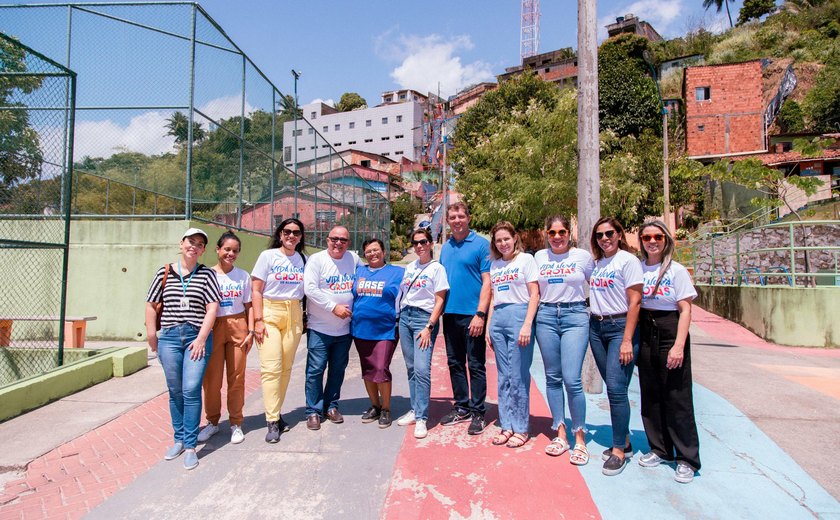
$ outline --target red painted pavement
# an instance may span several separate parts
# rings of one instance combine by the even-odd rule
[[[139,476],[161,461],[165,450],[173,443],[167,392],[150,401],[32,461],[28,466],[24,478],[7,482],[0,496],[0,520],[56,518],[78,519],[111,496],[127,486]],[[246,378],[246,397],[260,386],[259,370],[248,370]],[[223,398],[223,415],[226,412]]]
[[[436,422],[451,409],[451,393],[444,341],[439,335],[433,357],[431,406],[428,438],[418,440],[413,437],[413,426],[407,427],[402,449],[398,456],[382,516],[387,519],[468,518],[539,518],[592,519],[600,516],[582,476],[577,467],[570,464],[568,453],[556,458],[545,455],[544,449],[552,437],[550,413],[542,395],[533,383],[531,387],[531,428],[533,437],[523,448],[515,449],[491,445],[491,439],[500,429],[492,423],[481,436],[470,436],[466,433],[468,422],[443,428]],[[488,349],[487,369],[488,387],[488,411],[486,417],[490,424],[497,419],[497,381],[495,360],[492,350]],[[589,464],[600,463],[599,454],[594,454]]]

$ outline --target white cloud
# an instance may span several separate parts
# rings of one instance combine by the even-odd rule
[[[413,89],[422,92],[435,92],[439,89],[442,96],[446,97],[469,85],[494,79],[490,64],[480,61],[464,64],[456,52],[473,49],[473,45],[469,37],[464,35],[448,39],[436,34],[425,36],[399,36],[396,41],[389,44],[384,40],[391,40],[390,31],[376,39],[377,52],[380,56],[395,58],[401,62],[390,74],[392,78],[400,87]]]
[[[666,38],[676,36],[678,32],[684,32],[683,28],[674,26],[676,21],[682,20],[687,9],[683,4],[683,0],[638,0],[623,7],[615,8],[604,13],[599,19],[599,40],[607,39],[607,33],[605,25],[615,23],[616,17],[632,13],[642,21],[648,22],[661,35]]]
[[[85,156],[106,158],[121,151],[139,152],[149,156],[175,151],[174,138],[168,135],[167,120],[172,114],[168,112],[150,111],[135,116],[124,126],[111,120],[76,120],[74,156],[78,160]],[[213,99],[197,109],[216,121],[241,114],[241,97],[234,95]],[[206,131],[209,123],[198,115],[196,119]],[[245,100],[245,111],[248,115],[256,109]]]

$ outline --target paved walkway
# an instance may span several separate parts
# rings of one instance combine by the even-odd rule
[[[618,477],[602,476],[598,455],[610,438],[606,394],[588,396],[587,423],[592,461],[580,469],[569,464],[567,454],[555,459],[542,453],[552,434],[538,355],[532,368],[532,439],[524,448],[515,450],[489,445],[496,426],[475,437],[466,436],[466,424],[444,428],[435,423],[450,408],[450,390],[443,343],[438,340],[434,361],[430,436],[420,441],[396,425],[384,430],[358,420],[367,405],[354,352],[345,382],[341,407],[347,421],[342,425],[325,424],[317,433],[305,429],[302,396],[305,348],[299,349],[284,415],[294,426],[277,445],[267,445],[255,351],[249,357],[245,414],[246,442],[230,445],[226,427],[199,450],[201,465],[188,473],[179,460],[164,462],[160,457],[171,440],[164,380],[156,361],[147,369],[124,379],[115,379],[0,424],[0,520],[24,518],[178,518],[201,515],[225,518],[473,518],[483,519],[540,517],[557,518],[840,518],[840,484],[826,455],[840,448],[840,351],[790,348],[768,344],[738,326],[695,308],[692,338],[695,398],[704,468],[690,486],[673,482],[673,467],[641,468],[634,462]],[[408,409],[404,364],[398,352],[393,363],[395,416]],[[638,411],[638,385],[635,377],[630,391],[633,408],[631,430],[636,456],[647,447]],[[488,361],[490,418],[496,418],[493,357]]]

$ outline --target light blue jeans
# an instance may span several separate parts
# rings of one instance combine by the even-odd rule
[[[305,389],[306,409],[307,416],[314,414],[323,415],[333,408],[337,409],[346,369],[349,361],[349,353],[352,343],[352,336],[348,334],[339,336],[333,336],[310,329],[307,334],[307,355]],[[324,376],[327,372],[326,383],[324,383]]]
[[[503,304],[494,307],[489,330],[492,347],[495,353],[498,376],[498,394],[499,420],[502,430],[511,431],[515,433],[527,434],[529,430],[530,402],[529,398],[531,378],[530,371],[534,350],[534,340],[533,327],[530,344],[523,347],[518,344],[519,335],[527,313],[528,304]]]
[[[435,326],[431,333],[431,345],[425,349],[420,349],[417,336],[428,323],[431,316],[429,312],[417,307],[409,306],[402,309],[399,323],[400,343],[407,370],[411,406],[414,411],[417,420],[428,420],[428,409],[430,400],[431,384],[431,366],[435,340],[439,329],[439,325]]]
[[[638,326],[634,332],[632,341],[633,355],[633,361],[625,366],[620,364],[620,347],[624,333],[626,318],[611,319],[607,318],[602,321],[593,316],[590,320],[590,342],[592,353],[601,376],[605,381],[610,409],[612,427],[613,447],[622,448],[626,447],[626,438],[629,432],[630,408],[628,393],[628,389],[639,352],[639,335]]]
[[[585,431],[586,407],[586,399],[582,388],[581,375],[585,355],[589,342],[589,314],[584,301],[568,303],[541,303],[536,316],[536,336],[545,369],[547,399],[552,415],[552,430],[557,430],[565,419],[565,405],[563,387],[568,395],[572,432]]]
[[[205,341],[205,353],[201,359],[191,360],[188,348],[198,335],[199,328],[189,323],[184,323],[171,327],[164,328],[160,332],[158,342],[158,356],[163,369],[169,393],[169,404],[175,443],[182,442],[187,449],[196,447],[202,408],[202,382],[207,364],[212,352],[212,332]]]

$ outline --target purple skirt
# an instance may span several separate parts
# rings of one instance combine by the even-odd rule
[[[392,340],[366,340],[354,338],[354,342],[356,346],[360,359],[362,371],[362,378],[367,381],[378,383],[390,382],[392,377],[389,367],[396,348],[396,341]]]

